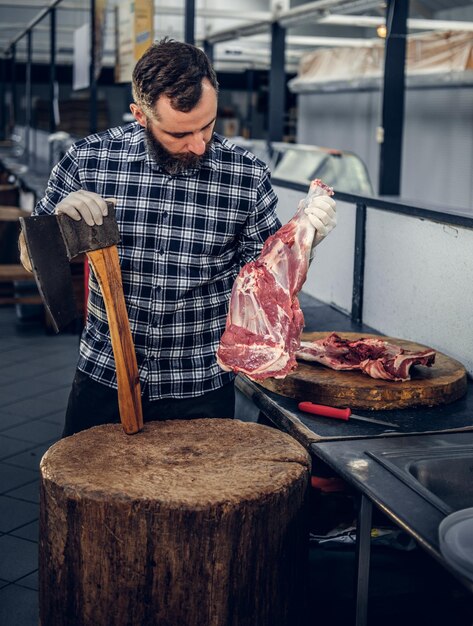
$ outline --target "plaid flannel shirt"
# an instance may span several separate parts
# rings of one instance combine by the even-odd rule
[[[258,256],[265,240],[281,226],[275,212],[277,199],[271,185],[268,167],[253,155],[215,133],[214,142],[200,167],[175,176],[168,175],[148,154],[143,128],[134,122],[81,140],[74,144],[52,171],[45,196],[36,206],[35,214],[52,213],[59,202],[69,193],[81,189],[95,192],[104,198],[116,198],[116,216],[122,241],[118,246],[125,298],[136,351],[142,388],[147,387],[149,399],[194,397],[215,389],[232,380],[233,375],[222,371],[217,364],[215,354],[225,325],[229,299],[233,283],[241,267]],[[105,308],[97,282],[91,272],[87,320],[81,340],[78,368],[97,381],[116,389],[116,373]]]

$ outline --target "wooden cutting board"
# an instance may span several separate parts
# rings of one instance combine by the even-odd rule
[[[359,371],[336,371],[317,363],[299,361],[298,368],[284,379],[271,378],[259,383],[268,390],[302,401],[306,401],[338,407],[349,407],[353,409],[370,409],[375,410],[394,409],[421,406],[431,406],[450,403],[466,394],[467,384],[466,370],[461,363],[437,351],[434,365],[430,368],[423,366],[414,366],[410,368],[411,380],[403,382],[395,382],[372,378]],[[374,337],[400,346],[408,350],[417,351],[429,349],[428,347],[406,340],[383,336],[348,332],[339,332],[341,337],[353,340],[363,337]],[[325,332],[303,333],[302,340],[312,341],[324,338],[331,333]]]

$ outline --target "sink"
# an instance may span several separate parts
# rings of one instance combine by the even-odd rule
[[[434,494],[444,502],[452,507],[453,511],[473,506],[473,453],[471,449],[467,454],[450,457],[424,458],[409,464],[408,470],[413,477],[430,492]]]
[[[473,506],[473,446],[440,446],[404,449],[393,449],[382,452],[375,452],[367,451],[368,455],[373,458],[420,495],[447,515],[455,511]]]

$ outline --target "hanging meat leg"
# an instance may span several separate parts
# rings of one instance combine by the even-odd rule
[[[314,195],[332,195],[333,191],[319,180],[313,180],[307,196],[300,204],[294,217],[266,241],[258,259],[243,266],[233,286],[226,326],[217,353],[217,361],[222,368],[228,371],[242,372],[255,380],[262,380],[269,377],[283,378],[296,367],[295,353],[299,346],[304,320],[297,296],[306,280],[315,230],[303,210]]]

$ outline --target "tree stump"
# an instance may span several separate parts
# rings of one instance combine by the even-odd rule
[[[146,423],[143,431],[133,436],[125,435],[120,425],[98,426],[59,441],[46,452],[41,463],[40,549],[40,623],[44,626],[291,626],[299,625],[308,550],[305,503],[311,459],[303,447],[288,435],[263,425],[223,419],[198,419]]]

